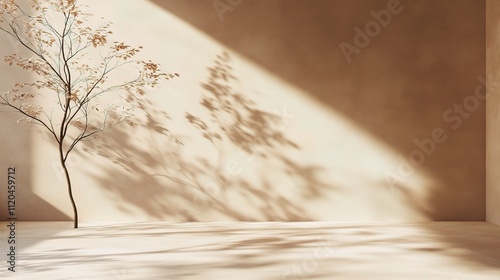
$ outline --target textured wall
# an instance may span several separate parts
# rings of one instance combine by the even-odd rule
[[[212,1],[179,2],[173,1],[154,1],[224,44],[297,87],[332,110],[341,114],[365,131],[373,138],[384,143],[406,160],[416,148],[415,140],[430,137],[434,128],[442,128],[448,137],[418,169],[434,182],[435,186],[427,197],[426,214],[435,219],[484,219],[484,157],[484,102],[466,98],[475,94],[475,88],[482,83],[476,78],[484,75],[485,1],[244,1],[234,9],[223,13],[224,21],[220,21],[217,14],[207,12]],[[343,42],[356,46],[355,28],[365,29],[374,18],[372,13],[390,9],[395,10],[389,23],[365,44],[360,37],[357,51],[349,56],[349,65],[338,46]],[[408,190],[426,189],[425,185],[408,179]],[[329,149],[343,149],[332,145]],[[468,109],[459,108],[466,105]]]
[[[110,220],[335,220],[405,221],[426,220],[485,220],[485,105],[474,93],[485,71],[485,1],[284,1],[138,1],[87,1],[95,14],[114,22],[115,36],[131,44],[144,46],[144,56],[159,61],[166,70],[180,72],[181,78],[164,84],[160,89],[148,93],[148,101],[137,114],[143,117],[136,127],[123,126],[93,143],[87,142],[75,153],[71,166],[75,182],[75,193],[83,221]],[[54,146],[35,134],[32,138],[31,190],[50,205],[71,216],[63,182],[58,179]],[[210,133],[218,133],[222,139],[207,139],[193,124],[195,117],[204,120]],[[221,73],[232,75],[230,79],[221,81]],[[178,146],[172,137],[180,139],[184,145]]]
[[[500,3],[497,1],[491,1],[487,0],[487,24],[486,28],[487,32],[486,48],[487,52],[487,73],[490,82],[488,85],[490,95],[487,102],[487,117],[486,121],[487,127],[487,148],[487,163],[486,167],[487,173],[486,211],[487,211],[486,217],[487,221],[500,225],[500,172],[498,172],[498,165],[500,161],[500,152],[499,148],[500,138],[500,103],[498,82],[500,71]]]

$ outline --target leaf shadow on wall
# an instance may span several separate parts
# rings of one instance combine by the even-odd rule
[[[418,149],[414,141],[429,138],[435,128],[442,127],[450,138],[445,144],[437,146],[433,156],[428,157],[418,170],[426,173],[440,185],[432,190],[427,200],[426,215],[432,220],[485,220],[485,188],[485,184],[484,171],[485,165],[484,138],[485,124],[484,103],[473,112],[464,114],[461,129],[454,130],[443,114],[472,95],[479,84],[476,77],[485,74],[485,50],[484,1],[400,1],[404,11],[392,17],[391,24],[381,29],[379,36],[367,38],[369,42],[359,52],[348,55],[352,63],[348,62],[339,45],[344,42],[354,46],[359,38],[353,28],[358,26],[362,31],[375,18],[369,13],[386,9],[389,1],[289,0],[246,1],[230,10],[214,9],[213,1],[188,1],[150,0],[160,9],[175,16],[182,24],[192,27],[284,81],[305,92],[310,97],[350,120],[376,140],[384,143],[407,160],[413,150]]]
[[[168,219],[186,221],[204,220],[200,215],[210,211],[217,216],[240,221],[275,220],[297,221],[314,219],[305,209],[288,197],[285,193],[296,192],[300,197],[300,201],[320,198],[325,191],[335,189],[332,185],[321,181],[319,174],[323,171],[321,166],[304,164],[287,157],[282,150],[293,150],[300,151],[300,147],[286,136],[283,131],[284,120],[279,114],[262,110],[247,94],[238,92],[232,86],[240,81],[233,75],[229,54],[223,53],[217,57],[213,66],[208,68],[209,78],[200,85],[204,91],[200,103],[207,111],[208,117],[204,118],[185,112],[186,121],[214,148],[216,159],[210,159],[202,155],[188,155],[189,145],[183,145],[188,139],[170,132],[166,125],[172,120],[167,113],[159,109],[149,100],[130,95],[127,100],[134,104],[143,117],[134,119],[134,126],[120,126],[109,132],[101,138],[83,142],[85,153],[101,156],[122,167],[106,167],[105,176],[93,175],[108,193],[123,212],[140,211],[155,219]],[[266,166],[266,174],[243,165],[228,167],[227,159],[236,155],[250,166]],[[288,179],[294,189],[277,191],[277,186],[269,178],[269,174]],[[241,174],[252,171],[251,179]],[[247,207],[240,207],[243,202]]]

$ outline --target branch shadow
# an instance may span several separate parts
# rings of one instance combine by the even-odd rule
[[[230,274],[239,275],[245,279],[364,279],[368,273],[381,279],[404,279],[411,276],[420,279],[460,278],[464,275],[473,275],[486,278],[500,270],[498,260],[500,256],[499,245],[496,241],[500,236],[500,229],[486,223],[465,222],[461,223],[415,223],[401,224],[297,223],[266,222],[262,223],[134,223],[100,226],[88,226],[75,230],[66,229],[43,239],[43,245],[19,253],[24,261],[18,268],[27,273],[58,273],[72,267],[87,267],[85,273],[94,274],[98,280],[124,267],[123,278],[134,278],[135,274],[152,279],[169,277],[173,279],[196,279],[216,277],[212,279],[233,279]],[[453,247],[435,240],[444,236],[465,246]],[[24,231],[19,233],[28,241],[40,238],[35,236],[24,236]],[[400,267],[396,264],[406,264],[411,262],[416,265]],[[474,260],[478,265],[472,265],[464,259]],[[435,270],[436,262],[440,263],[442,270]],[[486,264],[491,269],[485,270],[480,264]],[[466,247],[471,251],[461,250]]]
[[[471,112],[463,115],[463,124],[457,131],[443,115],[456,103],[462,105],[463,101],[474,93],[479,83],[476,78],[485,74],[485,1],[401,1],[402,12],[391,18],[391,22],[374,37],[366,36],[368,47],[356,48],[359,34],[352,29],[359,26],[361,34],[368,23],[377,21],[369,13],[386,9],[387,1],[333,1],[312,0],[307,2],[295,0],[244,1],[225,8],[214,6],[212,1],[149,0],[160,9],[176,16],[183,22],[289,83],[307,92],[309,96],[344,116],[369,133],[372,138],[378,139],[408,159],[411,152],[418,148],[413,141],[430,137],[431,132],[438,127],[443,128],[451,139],[436,148],[436,153],[426,159],[421,168],[440,184],[429,197],[429,209],[426,214],[433,220],[484,220],[485,191],[484,186],[485,151],[485,108],[483,103]],[[344,51],[338,46],[347,43],[357,51]]]
[[[241,82],[233,74],[230,56],[224,52],[216,58],[213,65],[207,68],[209,75],[206,82],[199,84],[203,91],[199,103],[205,116],[201,117],[189,112],[184,113],[186,123],[197,136],[183,136],[170,131],[168,126],[173,119],[149,100],[129,94],[126,101],[136,105],[137,113],[132,125],[118,127],[106,133],[104,137],[82,142],[84,153],[111,161],[115,166],[104,166],[106,175],[93,175],[120,209],[124,212],[140,211],[157,220],[198,221],[207,213],[227,219],[242,221],[302,221],[314,219],[307,210],[274,186],[273,180],[285,178],[292,183],[291,190],[298,192],[300,201],[320,198],[324,191],[336,189],[332,185],[322,181],[319,175],[323,170],[321,166],[304,164],[288,157],[284,151],[292,150],[300,152],[300,147],[286,136],[283,130],[286,121],[278,113],[262,109],[249,93],[236,91],[235,85]],[[193,154],[187,142],[202,146],[212,151],[203,150],[198,154]],[[242,203],[252,211],[243,211]],[[240,158],[237,164],[232,158]],[[216,155],[211,158],[205,154]]]
[[[9,218],[15,217],[20,221],[48,220],[57,221],[69,221],[70,217],[46,201],[35,192],[37,182],[32,177],[33,172],[37,169],[33,165],[33,154],[35,150],[33,140],[39,132],[34,126],[18,121],[21,117],[18,113],[5,106],[0,106],[0,130],[2,133],[0,136],[0,152],[1,156],[0,165],[1,174],[0,177],[3,183],[0,186],[0,221],[5,221]],[[32,80],[32,77],[28,76],[22,71],[9,67],[3,60],[0,64],[0,71],[2,74],[0,77],[0,92],[5,92],[12,89],[16,82],[26,82]],[[8,212],[8,197],[7,170],[14,167],[16,171],[14,175],[16,184],[15,193],[15,216],[10,216]],[[8,53],[16,52],[22,55],[26,55],[25,51],[20,48],[18,43],[4,37],[0,44],[0,48],[2,51],[2,56]]]

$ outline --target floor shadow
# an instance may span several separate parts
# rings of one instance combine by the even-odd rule
[[[150,0],[155,4],[256,64],[306,92],[321,103],[342,114],[407,159],[411,152],[418,149],[414,141],[429,138],[435,128],[442,128],[448,137],[446,142],[437,146],[435,151],[421,167],[439,185],[428,194],[428,208],[421,210],[429,219],[441,221],[459,220],[480,221],[485,220],[485,102],[479,102],[476,108],[459,117],[460,123],[456,130],[452,126],[456,125],[443,115],[464,106],[464,101],[475,93],[476,87],[481,85],[478,76],[485,76],[485,1],[400,1],[403,10],[398,15],[392,15],[390,24],[382,28],[379,35],[369,38],[368,46],[359,49],[359,53],[351,55],[351,63],[347,62],[338,46],[343,42],[353,45],[356,34],[355,26],[363,30],[366,24],[375,21],[373,14],[386,8],[388,1],[327,1],[315,0],[306,2],[298,0],[243,1],[223,13],[225,19],[221,20],[211,1],[186,1]],[[465,249],[468,253],[453,252],[456,258],[468,263],[478,263],[490,267],[498,267],[499,256],[493,251],[485,253],[482,245],[472,238],[449,234],[448,230],[429,227],[428,231],[436,233],[432,237],[446,246]],[[407,188],[404,183],[395,187],[402,192]],[[415,203],[408,195],[408,203]],[[451,116],[458,117],[456,110]]]
[[[75,269],[69,274],[74,277],[93,276],[97,279],[108,279],[113,276],[136,279],[138,275],[152,279],[164,279],[168,277],[175,279],[233,279],[236,274],[242,279],[364,279],[370,277],[380,279],[446,279],[451,278],[489,279],[500,270],[499,228],[486,223],[463,222],[397,223],[374,224],[315,222],[293,223],[267,222],[261,223],[171,223],[160,222],[156,223],[133,223],[99,226],[86,226],[76,230],[66,229],[42,237],[43,242],[32,248],[25,247],[19,253],[23,260],[19,267],[22,272],[37,275],[58,274],[70,268],[86,268],[85,270]],[[27,242],[40,237],[25,234],[30,231],[29,225],[20,234]],[[461,246],[453,246],[436,241],[445,236]],[[59,227],[53,223],[47,223],[42,232]],[[44,223],[37,223],[40,229]],[[435,269],[437,263],[441,269]]]

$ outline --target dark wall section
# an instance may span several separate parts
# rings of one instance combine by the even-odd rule
[[[475,88],[481,84],[477,77],[485,75],[485,1],[469,0],[421,0],[417,1],[367,0],[308,0],[180,1],[152,0],[158,5],[292,84],[299,87],[323,103],[352,120],[408,159],[411,152],[418,148],[415,141],[431,137],[435,128],[442,129],[444,143],[436,143],[435,149],[431,149],[422,166],[437,182],[440,187],[429,198],[429,217],[436,220],[485,220],[485,106],[483,101],[474,97]],[[364,38],[356,28],[367,31],[373,36]],[[380,25],[373,23],[378,16]],[[344,51],[339,47],[344,41]],[[345,53],[351,53],[346,59]]]

